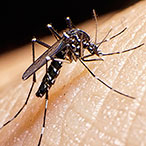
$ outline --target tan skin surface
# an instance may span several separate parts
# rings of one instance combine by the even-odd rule
[[[60,74],[55,84],[51,89],[49,93],[50,97],[48,107],[46,122],[46,128],[43,137],[41,146],[56,145],[81,145],[85,144],[94,146],[95,145],[124,145],[133,146],[146,145],[146,61],[146,48],[145,45],[136,50],[123,54],[103,57],[104,61],[86,63],[88,66],[97,76],[115,89],[137,98],[135,100],[129,99],[110,90],[90,75],[89,73],[80,62],[69,64],[64,64]],[[30,44],[20,49],[0,57],[1,74],[0,78],[1,82],[0,91],[0,126],[16,114],[25,101],[32,81],[32,78],[24,82],[21,79],[22,74],[31,63],[32,59],[30,54],[31,50],[31,46]],[[106,16],[98,20],[98,41],[102,40],[112,26],[113,29],[109,37],[121,31],[125,27],[129,27],[124,33],[112,40],[103,44],[100,48],[103,52],[111,52],[120,51],[131,48],[146,42],[145,36],[146,30],[146,20],[145,16],[146,12],[146,1],[143,1],[120,12]],[[38,142],[41,130],[45,103],[44,96],[42,99],[35,97],[35,93],[37,90],[43,75],[45,74],[45,68],[37,73],[37,82],[32,93],[29,101],[26,107],[16,119],[0,130],[0,146],[35,146]],[[77,27],[89,33],[94,41],[95,21],[88,21]],[[53,44],[56,39],[48,38],[41,39],[49,44]],[[45,50],[37,44],[36,51],[39,55]]]

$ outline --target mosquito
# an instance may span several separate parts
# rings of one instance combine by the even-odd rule
[[[125,50],[120,52],[102,53],[99,49],[99,46],[103,43],[114,38],[124,32],[127,28],[125,28],[120,32],[113,36],[108,39],[106,39],[109,34],[112,31],[110,30],[101,42],[97,43],[96,36],[95,38],[95,42],[93,43],[91,42],[90,37],[86,32],[80,29],[75,27],[72,23],[71,19],[68,16],[66,19],[67,26],[67,30],[60,36],[58,32],[49,24],[47,26],[56,39],[56,42],[51,46],[35,38],[32,39],[33,62],[24,73],[22,77],[23,81],[27,79],[31,76],[33,76],[33,79],[32,84],[25,102],[24,104],[16,114],[16,115],[4,124],[3,124],[1,128],[5,127],[5,126],[16,118],[21,112],[27,104],[36,81],[36,71],[38,71],[42,66],[46,65],[46,72],[44,76],[37,92],[36,91],[36,96],[39,97],[43,97],[45,94],[45,103],[43,121],[40,135],[39,140],[37,145],[40,146],[41,144],[42,138],[44,133],[46,120],[46,116],[48,104],[48,90],[51,88],[59,74],[63,63],[70,63],[73,61],[77,62],[75,61],[79,60],[81,63],[87,70],[92,76],[108,88],[113,91],[126,97],[133,99],[135,99],[135,97],[128,95],[117,90],[113,88],[106,83],[93,73],[90,69],[84,62],[99,61],[105,61],[100,57],[124,53],[134,50],[144,45],[144,43],[130,49]],[[36,59],[35,58],[35,43],[39,44],[47,49],[41,56]],[[96,26],[96,35],[97,33],[97,17],[95,11],[96,10],[92,10],[95,18]],[[93,59],[89,57],[96,55],[97,57]],[[89,55],[85,55],[85,50],[87,50],[88,54]],[[48,68],[48,61],[52,61],[51,62]]]

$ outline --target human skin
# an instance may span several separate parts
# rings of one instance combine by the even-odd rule
[[[49,90],[49,100],[46,121],[46,126],[42,141],[41,146],[56,145],[100,145],[115,145],[138,146],[146,145],[146,112],[145,108],[146,100],[146,57],[145,44],[143,46],[135,50],[123,54],[103,57],[104,61],[98,61],[87,63],[86,64],[99,78],[115,89],[132,96],[136,97],[136,99],[131,99],[109,90],[108,88],[91,76],[84,66],[78,61],[71,64],[64,63],[59,76],[56,81],[54,86]],[[0,78],[1,82],[0,89],[0,126],[13,117],[25,102],[33,78],[31,78],[24,82],[21,77],[26,68],[32,63],[31,52],[31,45],[29,44],[16,51],[11,52],[0,57],[1,74]],[[146,12],[146,1],[142,1],[124,10],[110,14],[98,20],[98,33],[97,37],[99,42],[112,27],[112,31],[108,37],[108,38],[119,32],[125,27],[129,28],[126,31],[112,40],[106,42],[99,47],[102,52],[114,52],[132,48],[146,42],[146,20],[145,16]],[[44,98],[37,98],[35,95],[42,78],[45,73],[45,68],[42,68],[41,71],[37,72],[37,82],[32,93],[27,105],[17,118],[0,130],[0,146],[32,146],[37,145],[41,130],[45,104]],[[81,29],[85,30],[94,40],[95,36],[95,20],[90,20],[78,26]],[[36,54],[39,55],[46,50],[45,49],[36,44]],[[55,39],[51,37],[41,39],[49,44],[53,44]]]

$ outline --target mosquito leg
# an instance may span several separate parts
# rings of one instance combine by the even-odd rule
[[[30,89],[26,100],[24,104],[23,105],[15,115],[15,116],[2,125],[0,128],[1,129],[4,127],[16,118],[21,112],[27,104],[32,91],[35,83],[36,81],[36,76],[34,72],[33,77],[33,81]],[[32,40],[32,51],[33,59],[33,63],[35,60],[35,52],[34,43]]]
[[[92,72],[86,65],[83,61],[82,58],[78,57],[74,51],[69,47],[68,47],[73,54],[78,58],[76,59],[80,59],[79,60],[88,71],[91,75],[104,85],[111,90],[126,97],[133,99],[135,99],[135,97],[130,96],[115,89],[110,86],[103,81]]]
[[[48,104],[48,90],[46,90],[45,104],[45,107],[43,121],[43,125],[41,131],[40,138],[39,139],[38,146],[40,146],[41,142],[44,132],[45,128],[46,116]]]
[[[33,46],[35,42],[49,49],[51,46],[41,41],[36,39],[37,38],[33,38],[32,41]]]
[[[38,146],[40,146],[41,142],[44,132],[45,128],[46,116],[48,104],[48,88],[46,91],[45,104],[45,108],[44,112],[43,123],[40,136],[38,144]]]
[[[105,56],[118,54],[125,53],[129,51],[135,50],[136,49],[144,45],[144,43],[141,44],[133,48],[122,51],[115,52],[109,53],[100,53],[100,56]]]
[[[91,75],[104,85],[111,90],[117,93],[132,99],[135,99],[135,97],[130,96],[115,89],[110,86],[103,81],[98,77],[87,67],[83,61],[84,60],[82,60],[79,58],[78,58],[80,61],[89,72]]]
[[[81,41],[80,42],[79,55],[81,58],[84,56],[84,52],[83,43],[82,39],[83,41],[83,35],[81,35],[80,39]]]
[[[45,128],[46,116],[48,104],[48,87],[46,91],[45,103],[45,107],[43,119],[43,123],[40,136],[38,144],[38,146],[42,145],[41,144],[42,139],[44,132]],[[46,75],[47,73],[48,63],[47,62],[49,61],[46,60]]]
[[[135,99],[135,97],[130,96],[115,89],[110,86],[103,81],[92,72],[83,61],[82,58],[79,58],[74,51],[69,47],[68,47],[73,54],[78,58],[76,59],[79,59],[79,60],[88,71],[92,76],[104,85],[111,90],[119,94],[132,99]]]
[[[70,18],[71,17],[66,17],[66,20],[67,26],[69,29],[70,31],[72,28],[76,28],[75,27],[72,22]]]
[[[16,118],[24,108],[27,104],[28,101],[33,88],[35,82],[33,80],[33,82],[30,89],[28,96],[24,104],[16,114],[15,116],[1,126],[0,129],[1,129],[5,126]]]
[[[52,26],[53,25],[49,24],[47,26],[56,39],[59,40],[62,38],[58,33]]]
[[[81,59],[86,62],[95,61],[105,61],[101,58],[96,58],[92,59]]]
[[[32,50],[33,60],[33,64],[35,61],[35,48],[34,44],[35,46],[33,39],[32,40]],[[36,82],[36,74],[34,72],[33,77],[33,81],[31,89],[32,88],[30,91],[32,90],[35,82]],[[30,92],[30,93],[31,93],[32,92]],[[27,94],[30,95],[28,97],[31,95]]]
[[[59,62],[68,63],[70,64],[71,62],[68,60],[57,58],[56,58],[51,59]]]

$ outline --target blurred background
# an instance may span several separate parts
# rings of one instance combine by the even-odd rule
[[[50,34],[50,33],[46,26],[49,22],[50,23],[59,31],[66,28],[65,17],[70,16],[74,24],[76,25],[88,19],[94,18],[93,17],[92,9],[95,9],[98,15],[101,16],[107,13],[125,8],[139,1],[140,0],[98,0],[80,1],[75,0],[61,1],[56,0],[52,1],[50,0],[48,1],[28,1],[30,2],[22,1],[18,1],[14,3],[14,1],[12,1],[2,2],[0,6],[0,54],[2,54],[22,46],[30,42],[33,36],[35,36],[38,38],[45,36]]]

